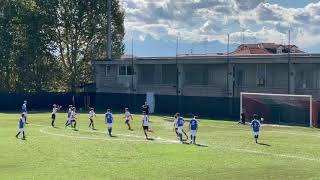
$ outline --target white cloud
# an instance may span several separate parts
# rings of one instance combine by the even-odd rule
[[[185,41],[197,42],[218,40],[219,41],[225,43],[227,38],[227,34],[230,33],[231,41],[241,43],[243,35],[246,41],[251,43],[256,42],[276,42],[280,43],[286,41],[286,32],[290,29],[292,33],[292,42],[300,46],[306,47],[320,43],[320,38],[317,37],[320,32],[320,1],[317,3],[313,3],[301,8],[289,8],[280,6],[276,4],[270,4],[263,0],[160,0],[119,0],[126,12],[126,17],[125,22],[127,38],[131,36],[138,34],[138,40],[144,41],[146,36],[150,36],[156,39],[170,39],[174,40],[176,36]]]

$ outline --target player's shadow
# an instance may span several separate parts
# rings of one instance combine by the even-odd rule
[[[77,129],[72,129],[75,131],[80,131]]]
[[[198,143],[194,144],[195,146],[202,147],[209,147],[207,145],[201,144],[196,144]]]
[[[60,129],[60,127],[55,126],[52,128],[59,129]]]
[[[109,136],[112,138],[118,138],[118,136],[114,135]]]
[[[149,137],[147,138],[146,139],[146,140],[153,141],[156,139]]]
[[[270,147],[271,145],[270,144],[262,143],[256,143],[259,145],[266,146]]]

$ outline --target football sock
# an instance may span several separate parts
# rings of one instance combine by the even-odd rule
[[[21,132],[18,132],[16,135],[17,138],[19,136]]]

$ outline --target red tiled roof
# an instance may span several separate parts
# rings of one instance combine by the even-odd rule
[[[235,55],[240,54],[238,55],[252,54],[276,54],[278,48],[282,45],[283,49],[288,51],[289,48],[295,48],[295,53],[304,53],[303,51],[299,50],[297,46],[295,45],[284,45],[272,43],[260,43],[258,44],[244,44],[240,45],[234,52],[230,53]]]

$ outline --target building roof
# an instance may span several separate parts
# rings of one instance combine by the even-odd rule
[[[296,45],[286,45],[271,43],[259,43],[257,44],[242,44],[233,52],[229,54],[236,55],[242,55],[261,54],[265,55],[272,54],[277,54],[288,53],[289,51],[289,50],[293,53],[305,53],[299,49]]]

